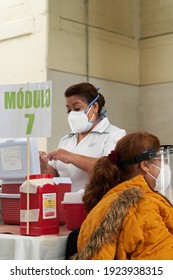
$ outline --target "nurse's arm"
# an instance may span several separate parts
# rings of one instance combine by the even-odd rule
[[[89,173],[91,172],[97,160],[97,158],[94,158],[78,154],[72,153],[66,150],[62,149],[58,149],[48,154],[49,161],[50,160],[59,160],[67,164],[72,164],[80,169],[81,169],[86,172]]]

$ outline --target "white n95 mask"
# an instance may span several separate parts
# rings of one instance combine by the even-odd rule
[[[88,120],[87,114],[89,113],[90,109],[89,110],[86,114],[85,111],[71,111],[68,116],[68,120],[70,128],[71,128],[72,132],[78,133],[82,133],[86,132],[90,129],[93,124],[92,119],[93,119],[94,115],[92,116],[91,120]]]
[[[156,180],[156,184],[154,190],[158,191],[164,194],[165,191],[168,187],[171,181],[171,172],[170,168],[166,163],[161,169],[160,167],[160,172]]]
[[[90,130],[93,124],[94,123],[98,121],[99,120],[92,122],[94,115],[94,113],[89,121],[87,116],[91,109],[93,104],[94,104],[99,97],[99,93],[94,100],[87,105],[85,109],[85,110],[81,111],[71,111],[68,116],[68,120],[70,128],[71,128],[72,132],[79,133],[84,133]],[[89,108],[88,112],[86,112],[87,107],[88,108]]]
[[[156,182],[154,190],[158,191],[163,194],[165,193],[165,191],[168,187],[171,181],[171,172],[170,168],[167,164],[163,164],[165,165],[161,167],[161,168],[156,165],[152,163],[149,163],[158,169],[160,170],[160,172],[158,176],[157,177],[156,179],[149,171],[148,173],[151,177],[155,179]]]

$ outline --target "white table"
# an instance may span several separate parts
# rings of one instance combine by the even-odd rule
[[[67,235],[62,235],[60,232],[60,235],[51,235],[33,236],[24,236],[17,234],[8,234],[8,230],[9,226],[2,231],[7,233],[0,234],[0,260],[61,260],[65,259],[65,255],[67,239]]]

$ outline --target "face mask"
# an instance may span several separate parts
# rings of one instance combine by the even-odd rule
[[[161,168],[157,166],[152,163],[149,163],[159,169],[160,171],[159,175],[158,175],[156,179],[149,171],[148,173],[151,177],[155,179],[156,182],[154,190],[159,191],[159,192],[164,194],[164,192],[167,188],[169,185],[171,181],[171,174],[170,167],[166,164]]]
[[[165,165],[164,168],[161,168],[160,172],[157,178],[156,183],[155,190],[159,191],[160,192],[164,191],[165,190],[166,190],[169,185],[171,181],[171,173],[170,169],[168,165]]]
[[[89,121],[87,115],[90,111],[92,107],[92,104],[99,98],[99,94],[86,108],[85,110],[81,111],[71,111],[69,114],[68,119],[69,125],[72,131],[72,132],[79,133],[84,133],[90,130],[94,122],[92,122],[94,115],[94,113]],[[86,109],[89,108],[88,112],[86,114]]]
[[[82,133],[86,132],[90,129],[93,124],[92,119],[93,119],[94,115],[92,116],[91,120],[88,120],[87,114],[88,114],[91,108],[90,108],[88,112],[86,114],[85,111],[81,111],[75,112],[77,111],[72,111],[69,113],[68,120],[70,127],[72,131],[73,132],[78,133]]]

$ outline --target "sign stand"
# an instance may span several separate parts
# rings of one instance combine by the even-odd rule
[[[27,225],[26,232],[28,236],[29,234],[29,207],[30,209],[29,204],[29,198],[30,200],[29,193],[29,184],[30,168],[30,140],[31,139],[27,138]]]
[[[52,81],[45,81],[47,82],[36,83],[18,84],[0,85],[0,119],[5,119],[5,122],[0,122],[0,138],[14,138],[23,137],[27,138],[27,164],[26,168],[27,178],[27,214],[26,218],[27,228],[27,235],[29,234],[30,202],[29,190],[30,186],[30,161],[33,161],[30,157],[30,152],[31,146],[29,137],[47,137],[51,136],[51,122],[52,100]],[[17,126],[14,126],[14,123],[21,124]]]

